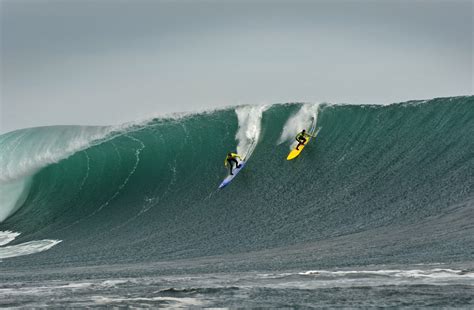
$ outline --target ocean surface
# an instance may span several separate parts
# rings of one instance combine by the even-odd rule
[[[234,307],[397,307],[474,308],[474,96],[405,102],[387,105],[314,104],[300,103],[234,107],[191,114],[179,114],[115,126],[55,126],[23,129],[0,135],[0,307]],[[316,120],[320,133],[294,161],[285,160],[298,130],[310,127],[312,119]],[[246,156],[247,164],[230,185],[221,190],[216,189],[228,172],[223,163],[229,150]]]

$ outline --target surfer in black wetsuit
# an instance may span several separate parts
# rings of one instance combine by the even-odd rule
[[[233,175],[232,170],[232,162],[234,162],[236,166],[236,168],[240,168],[241,166],[241,164],[239,164],[236,158],[239,158],[241,161],[242,159],[238,154],[234,153],[228,153],[224,163],[226,167],[229,163],[230,175]]]
[[[310,135],[306,133],[305,129],[304,129],[295,137],[296,141],[298,141],[298,146],[297,144],[296,150],[300,150],[299,149],[300,146],[305,144],[307,140],[310,136]]]

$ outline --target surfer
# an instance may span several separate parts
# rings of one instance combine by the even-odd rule
[[[305,129],[304,129],[295,137],[296,141],[298,141],[298,146],[297,144],[296,150],[300,150],[299,149],[300,146],[305,144],[307,140],[310,136],[310,135],[306,133]]]
[[[228,153],[224,163],[226,167],[229,163],[230,175],[233,175],[232,170],[232,162],[234,162],[236,166],[236,168],[240,168],[241,166],[241,164],[239,164],[236,158],[239,158],[241,161],[242,159],[238,154],[234,153]]]

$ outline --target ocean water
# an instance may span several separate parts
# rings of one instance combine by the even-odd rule
[[[387,105],[281,104],[261,106],[242,106],[207,112],[162,117],[121,126],[54,126],[19,130],[0,135],[0,307],[103,307],[107,306],[164,307],[406,307],[474,307],[474,96],[416,101]],[[294,162],[285,160],[297,131],[309,127],[312,118],[317,119],[319,134]],[[246,168],[223,190],[216,189],[227,173],[223,163],[227,151],[236,151],[248,157]]]

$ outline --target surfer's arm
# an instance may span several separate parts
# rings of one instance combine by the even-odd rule
[[[227,158],[224,162],[225,167],[227,167],[228,162],[227,164]]]
[[[241,156],[236,154],[235,157],[240,158],[238,159],[242,160]]]

